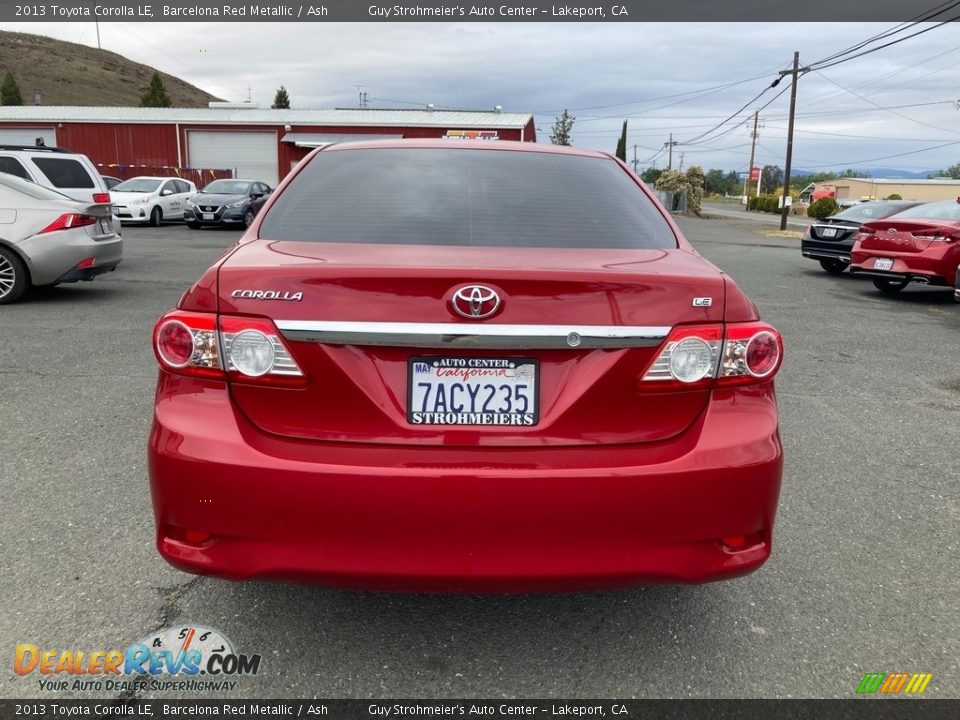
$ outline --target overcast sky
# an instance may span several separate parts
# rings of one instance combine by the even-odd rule
[[[665,143],[671,130],[675,139],[674,162],[728,170],[748,167],[752,113],[788,85],[784,82],[719,130],[697,139],[752,99],[791,63],[793,50],[800,50],[801,63],[812,63],[889,28],[895,24],[788,23],[556,24],[510,23],[100,23],[102,47],[177,76],[229,101],[251,99],[268,108],[279,85],[286,85],[294,108],[358,107],[358,84],[368,95],[369,107],[443,107],[535,112],[539,141],[547,143],[556,114],[568,107],[576,118],[572,140],[576,146],[614,151],[623,119],[628,119],[628,160],[635,153],[641,167],[666,167]],[[960,162],[960,24],[954,23],[866,56],[802,77],[798,85],[798,110],[793,165],[799,169],[891,167],[913,170],[935,170]],[[789,90],[762,111],[757,164],[784,164]],[[88,22],[64,23],[5,23],[1,29],[34,32],[96,47],[95,25]],[[709,94],[698,91],[763,75],[756,79]]]

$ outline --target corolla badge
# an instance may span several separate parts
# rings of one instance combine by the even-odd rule
[[[291,301],[301,301],[303,297],[303,292],[295,292],[270,290],[236,289],[231,294],[231,298],[242,299],[268,300]]]
[[[492,316],[500,309],[501,301],[499,294],[491,288],[483,285],[469,285],[460,288],[454,293],[451,302],[454,311],[462,317],[473,319],[482,319]]]

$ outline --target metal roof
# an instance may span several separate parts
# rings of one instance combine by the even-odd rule
[[[916,185],[960,185],[960,180],[948,178],[934,178],[924,179],[902,178],[853,178],[845,177],[819,183],[822,185],[839,184],[851,182],[855,182],[869,184],[893,184]]]
[[[459,128],[519,129],[527,125],[533,117],[531,113],[520,113],[491,111],[396,109],[301,109],[164,108],[50,106],[1,106],[0,121],[33,122],[138,123],[170,124],[295,125],[374,126],[392,127],[417,126]]]

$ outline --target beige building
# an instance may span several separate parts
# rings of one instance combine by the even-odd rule
[[[897,193],[904,200],[932,201],[956,199],[960,198],[960,181],[947,178],[925,179],[913,179],[840,178],[817,184],[816,193],[821,195],[821,191],[833,187],[836,200],[853,199],[863,200],[870,199],[883,199]]]

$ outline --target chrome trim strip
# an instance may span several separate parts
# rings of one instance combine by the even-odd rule
[[[532,349],[576,349],[645,347],[658,346],[671,330],[670,326],[541,325],[441,323],[314,321],[277,320],[276,324],[286,338],[330,344],[432,348]]]

